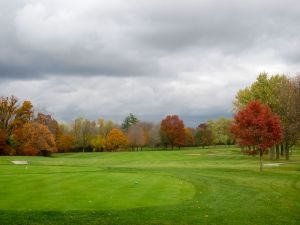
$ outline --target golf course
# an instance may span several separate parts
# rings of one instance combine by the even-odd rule
[[[0,156],[0,192],[1,196],[0,205],[0,224],[46,224],[153,224],[248,224],[290,224],[299,224],[300,218],[300,149],[294,147],[290,161],[283,160],[269,161],[269,156],[265,155],[263,172],[259,172],[259,158],[242,154],[239,148],[232,147],[228,149],[222,146],[206,148],[184,148],[180,150],[164,151],[114,152],[80,153],[57,153],[49,157],[11,156]],[[27,161],[28,165],[16,165],[11,162],[15,160],[22,160]]]

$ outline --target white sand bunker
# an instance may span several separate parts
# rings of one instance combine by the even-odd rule
[[[284,163],[266,163],[268,164],[264,164],[264,166],[277,167],[283,164],[286,164]]]
[[[194,154],[186,154],[184,155],[193,156],[200,156],[201,154],[196,153]]]
[[[14,164],[22,165],[26,165],[29,164],[28,161],[10,161]]]

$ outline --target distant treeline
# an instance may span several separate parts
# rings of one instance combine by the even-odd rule
[[[214,120],[209,120],[205,123],[201,123],[196,127],[186,127],[178,115],[168,115],[158,124],[142,121],[133,114],[129,114],[120,125],[110,120],[99,119],[95,121],[84,118],[78,118],[68,124],[59,124],[52,116],[41,113],[34,113],[34,107],[30,101],[19,102],[15,96],[0,97],[0,155],[49,155],[54,152],[87,151],[123,151],[127,150],[134,151],[143,150],[143,148],[158,148],[173,149],[188,146],[231,145],[237,143],[249,154],[258,154],[258,143],[249,140],[256,133],[248,131],[247,135],[242,136],[246,131],[239,127],[239,131],[231,129],[239,123],[236,118],[221,118]],[[238,92],[234,102],[234,110],[237,115],[255,101],[259,101],[255,110],[264,110],[265,105],[271,112],[279,117],[281,137],[279,141],[267,147],[274,156],[274,150],[278,159],[280,148],[282,154],[289,158],[289,149],[299,141],[300,119],[299,120],[300,94],[299,88],[300,80],[299,76],[292,78],[282,75],[269,76],[263,72],[252,85]],[[248,115],[258,112],[248,111]],[[265,129],[270,129],[267,124]]]

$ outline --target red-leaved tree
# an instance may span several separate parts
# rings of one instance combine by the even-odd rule
[[[234,119],[234,123],[231,128],[231,132],[235,135],[236,139],[240,146],[253,146],[259,151],[260,157],[260,171],[262,171],[263,164],[262,163],[262,155],[268,148],[272,147],[280,142],[282,138],[282,129],[281,122],[278,116],[273,114],[268,106],[264,105],[259,101],[251,101],[245,108],[241,110],[235,115]]]
[[[166,145],[170,144],[173,151],[173,147],[176,146],[180,147],[181,146],[184,144],[184,124],[182,120],[176,115],[168,115],[166,118],[161,121],[160,132],[162,143],[166,144]]]

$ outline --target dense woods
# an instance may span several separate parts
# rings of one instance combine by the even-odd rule
[[[253,84],[237,92],[234,102],[234,108],[235,114],[234,118],[220,118],[200,123],[197,127],[186,127],[178,115],[168,115],[158,124],[142,121],[135,115],[131,113],[124,119],[121,125],[112,121],[101,118],[97,120],[90,120],[82,117],[74,119],[70,124],[60,123],[50,115],[35,111],[34,107],[30,101],[19,102],[17,98],[13,96],[0,98],[0,155],[49,155],[54,152],[84,151],[119,151],[124,150],[139,151],[146,147],[153,149],[157,148],[172,149],[184,146],[197,146],[206,147],[212,145],[222,145],[229,146],[235,144],[241,146],[243,153],[253,155],[270,153],[270,159],[278,159],[282,156],[289,160],[291,147],[299,141],[300,119],[300,76],[290,78],[284,75],[269,76],[265,73],[261,73]]]

